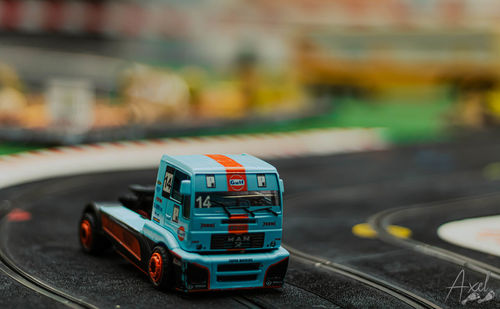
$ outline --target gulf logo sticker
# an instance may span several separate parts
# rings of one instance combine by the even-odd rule
[[[208,157],[216,161],[220,164],[225,167],[226,171],[228,191],[247,191],[246,177],[245,172],[245,168],[239,163],[229,157],[222,155],[212,154],[214,155],[205,155]]]
[[[229,178],[229,184],[233,192],[234,191],[241,191],[245,186],[245,179],[242,175],[236,174],[235,175],[231,175]]]
[[[183,226],[182,226],[178,228],[177,233],[178,237],[180,241],[183,241],[185,237],[185,230]]]

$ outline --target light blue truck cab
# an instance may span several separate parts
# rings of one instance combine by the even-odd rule
[[[281,246],[283,214],[283,182],[273,166],[251,155],[204,155],[162,156],[154,188],[132,187],[137,197],[120,199],[121,204],[111,204],[95,203],[87,207],[87,213],[95,212],[98,229],[114,244],[117,251],[144,271],[156,286],[170,287],[187,292],[226,289],[275,288],[282,286],[287,268],[289,253]],[[80,231],[81,244],[85,251],[85,242]]]

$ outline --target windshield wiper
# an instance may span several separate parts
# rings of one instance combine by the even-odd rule
[[[217,206],[222,207],[225,213],[226,213],[228,217],[231,217],[232,214],[231,213],[229,210],[227,205],[225,205],[222,203],[215,201],[211,201],[211,203],[216,205]]]
[[[276,216],[278,216],[278,213],[271,209],[271,207],[264,207],[266,208],[262,208],[253,210],[253,212],[262,211],[260,210],[265,210],[270,212]]]
[[[237,206],[235,207],[227,207],[230,209],[242,209],[252,216],[253,217],[255,217],[255,212],[264,210],[269,212],[276,216],[278,216],[278,214],[276,211],[272,210],[272,207],[266,207],[258,209],[252,210],[249,209],[250,206]]]
[[[228,208],[232,209],[242,209],[253,217],[255,216],[254,211],[250,210],[249,207],[251,206],[238,206],[234,207],[235,206],[231,207]]]
[[[229,216],[227,217],[231,217],[232,213],[228,210],[231,209],[242,209],[253,217],[255,216],[254,211],[247,209],[251,206],[238,206],[234,207],[234,206],[231,207],[223,204],[223,203],[215,201],[211,201],[211,203],[222,208],[223,208],[224,212]]]

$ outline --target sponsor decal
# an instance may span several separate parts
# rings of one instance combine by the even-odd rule
[[[227,180],[228,191],[247,191],[247,187],[246,180],[245,170],[244,166],[227,156],[214,154],[215,155],[205,155],[216,161],[220,164],[225,167],[227,175],[226,174]]]
[[[229,232],[241,231],[246,232],[248,231],[248,225],[243,225],[243,224],[241,225],[229,225],[228,228]]]
[[[163,197],[165,197],[169,198],[171,193],[172,186],[174,175],[174,168],[170,166],[167,166],[164,178],[163,185]]]
[[[172,221],[178,223],[180,209],[178,205],[175,205],[173,211],[172,217]]]
[[[206,178],[206,184],[207,188],[214,188],[216,187],[215,180],[215,175],[207,175]]]
[[[206,283],[202,283],[204,284],[193,284],[192,287],[194,289],[206,288]]]
[[[239,262],[251,262],[254,260],[250,258],[247,259],[239,259]]]
[[[239,174],[236,174],[229,176],[229,180],[228,180],[231,191],[241,191],[246,187],[245,184],[246,184],[244,176],[243,176]]]
[[[231,263],[244,262],[253,262],[253,259],[249,258],[247,259],[230,259],[227,261]]]
[[[160,223],[160,219],[156,217],[153,217],[153,221],[158,222],[156,223]]]
[[[158,197],[156,197],[156,201],[162,203],[162,199]]]
[[[185,230],[183,226],[182,226],[178,228],[177,233],[178,237],[180,241],[183,241],[185,237]]]
[[[214,228],[215,226],[215,224],[213,223],[210,224],[206,223],[201,223],[201,228]]]
[[[266,187],[266,178],[265,174],[259,174],[258,173],[257,178],[258,187]]]

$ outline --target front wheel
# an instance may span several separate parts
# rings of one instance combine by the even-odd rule
[[[155,287],[162,290],[165,290],[171,287],[173,281],[172,279],[172,275],[170,257],[167,249],[162,246],[156,246],[153,251],[149,260],[148,265],[148,275],[150,280]]]

